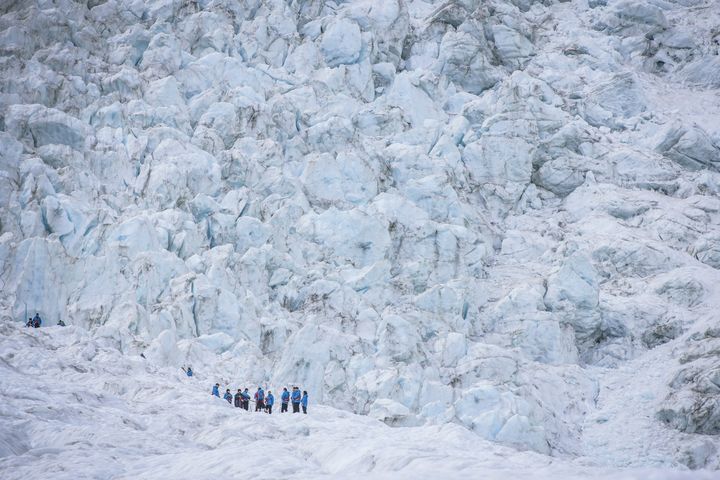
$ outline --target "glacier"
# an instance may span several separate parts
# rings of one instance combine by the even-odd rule
[[[442,472],[550,469],[546,475],[679,476],[720,469],[720,64],[720,6],[715,0],[306,0],[20,0],[0,5],[0,325],[2,329],[0,474],[38,475],[64,454],[78,455],[55,474],[127,478],[159,476],[185,453],[215,456],[201,475],[224,471],[222,429],[249,429],[253,448],[273,449],[266,436],[285,443],[291,435],[332,438],[325,448],[272,465],[273,474],[316,464],[327,475],[421,475],[432,456],[455,455]],[[283,419],[237,418],[201,395],[216,381],[235,386],[300,384],[309,391],[319,415],[294,425]],[[130,424],[139,450],[168,422],[173,426],[154,460],[134,451],[114,452]],[[159,412],[175,401],[185,410],[204,402],[210,411],[177,421]],[[55,424],[68,408],[92,441],[76,437]],[[61,320],[70,326],[27,331],[18,326],[37,311],[50,326]],[[187,363],[199,374],[186,399],[179,367]],[[42,413],[41,397],[26,398],[26,382],[58,409]],[[81,462],[86,451],[72,442],[91,442],[96,461]],[[389,447],[399,441],[406,457],[376,453]],[[116,423],[102,439],[93,436],[107,418]],[[128,456],[105,469],[99,458]],[[109,412],[100,404],[112,398],[123,403]],[[348,433],[354,429],[372,431],[358,440]],[[432,447],[432,437],[451,445]]]

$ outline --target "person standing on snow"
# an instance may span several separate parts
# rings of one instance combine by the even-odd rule
[[[213,395],[219,398],[220,397],[219,390],[219,383],[217,383],[213,386],[212,391],[212,395]]]
[[[36,312],[36,314],[32,321],[33,321],[33,326],[34,328],[38,328],[41,326],[42,322],[41,317],[40,319],[39,313]]]
[[[234,406],[237,408],[242,408],[243,406],[243,398],[241,389],[239,388],[234,396]]]
[[[186,375],[189,377],[191,377],[193,376],[193,372],[191,366],[188,366],[186,371]]]
[[[308,396],[307,391],[303,391],[301,401],[302,409],[304,414],[307,414],[308,398]]]
[[[250,395],[248,391],[248,388],[245,388],[242,394],[243,398],[243,408],[247,411],[249,411],[249,407]]]
[[[292,403],[293,407],[293,413],[300,413],[301,394],[297,386],[294,386],[292,391],[291,398]]]
[[[223,398],[229,403],[232,404],[233,396],[228,388],[225,393]]]
[[[266,409],[268,414],[272,414],[272,409],[274,402],[274,396],[273,396],[271,391],[268,391],[265,404],[266,405]]]
[[[281,396],[281,413],[286,413],[288,410],[288,406],[290,399],[290,394],[288,391],[286,387],[284,387]]]
[[[261,411],[264,409],[264,405],[265,395],[263,389],[259,386],[258,389],[255,394],[256,407],[255,410],[256,412]]]

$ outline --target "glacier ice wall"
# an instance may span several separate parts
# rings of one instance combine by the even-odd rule
[[[669,374],[656,380],[658,400],[643,411],[671,435],[670,456],[692,467],[715,466],[720,420],[717,310],[720,305],[720,32],[720,9],[714,0],[486,0],[360,0],[356,1],[282,0],[38,0],[7,2],[0,6],[0,315],[20,322],[33,313],[93,330],[127,353],[145,352],[158,363],[195,362],[247,381],[302,382],[319,400],[380,418],[393,425],[459,422],[489,440],[546,453],[582,454],[584,429],[603,392],[601,369],[617,369],[639,358]]]

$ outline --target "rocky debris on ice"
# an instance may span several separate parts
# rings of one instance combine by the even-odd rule
[[[670,127],[663,135],[661,142],[657,145],[656,150],[686,168],[694,170],[706,168],[716,170],[720,169],[720,147],[703,129],[696,125],[688,127],[676,124]]]
[[[91,130],[85,123],[61,111],[41,105],[11,105],[5,115],[5,121],[6,131],[17,138],[35,147],[41,147],[47,145],[65,145],[77,150],[82,150]]]
[[[671,390],[657,414],[658,419],[684,432],[717,435],[720,431],[720,401],[718,397],[720,393],[720,363],[717,359],[720,348],[720,332],[715,325],[708,324],[707,329],[693,333],[687,338],[688,348],[679,359],[681,366],[675,374],[670,383]]]

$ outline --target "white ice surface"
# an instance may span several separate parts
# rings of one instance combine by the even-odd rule
[[[2,322],[0,341],[0,419],[0,471],[3,479],[51,478],[56,479],[166,479],[208,479],[217,477],[431,479],[454,475],[495,479],[524,477],[542,479],[594,478],[611,479],[714,479],[714,472],[645,468],[618,469],[605,466],[592,452],[574,459],[553,458],[531,452],[521,452],[480,439],[463,427],[452,423],[432,426],[392,428],[379,421],[309,401],[309,415],[244,412],[209,394],[214,378],[196,366],[196,376],[188,379],[180,369],[162,368],[141,357],[124,355],[101,337],[93,337],[77,327],[53,327],[34,330]],[[627,438],[625,454],[643,455],[641,446],[630,447],[634,439]],[[234,380],[228,387],[250,386],[254,385]],[[278,393],[279,387],[267,385]]]

